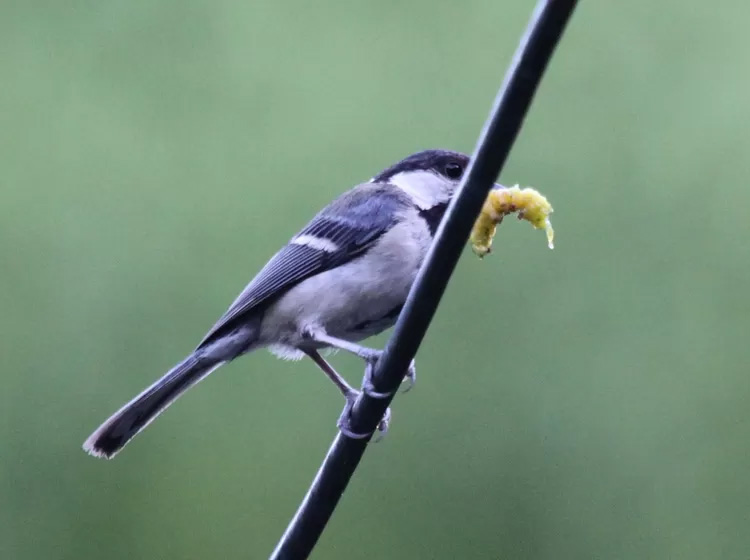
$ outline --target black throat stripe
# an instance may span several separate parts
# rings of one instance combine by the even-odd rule
[[[447,203],[441,203],[429,208],[420,210],[419,214],[426,222],[430,231],[431,235],[434,235],[443,217],[448,205]]]

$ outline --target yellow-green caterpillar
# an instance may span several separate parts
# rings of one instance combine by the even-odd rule
[[[531,188],[521,188],[517,185],[507,188],[495,189],[490,192],[484,204],[481,212],[472,230],[470,239],[473,251],[481,258],[490,252],[493,238],[497,227],[506,215],[517,212],[519,219],[523,219],[529,222],[536,228],[545,230],[549,248],[553,249],[554,231],[548,216],[554,211],[547,199],[537,191]]]

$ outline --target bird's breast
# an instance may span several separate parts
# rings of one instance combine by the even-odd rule
[[[282,341],[292,346],[303,344],[302,332],[308,327],[323,328],[329,335],[350,340],[360,340],[383,331],[394,324],[431,242],[430,232],[424,220],[407,215],[379,239],[377,243],[362,255],[343,265],[318,274],[303,281],[289,290],[267,309],[263,320],[261,339],[270,342]]]

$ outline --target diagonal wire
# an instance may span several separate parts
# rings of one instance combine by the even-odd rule
[[[540,0],[537,5],[495,100],[492,110],[480,136],[464,179],[437,232],[435,240],[413,285],[392,336],[375,368],[373,382],[377,392],[394,393],[400,385],[432,319],[478,214],[489,191],[505,162],[548,63],[576,5],[576,0]],[[364,453],[370,438],[352,439],[339,433],[334,440],[306,495],[271,556],[272,560],[294,560],[307,558],[316,544]],[[359,433],[373,432],[393,398],[377,399],[361,394],[351,411],[351,429]]]

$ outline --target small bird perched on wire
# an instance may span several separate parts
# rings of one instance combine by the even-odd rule
[[[331,348],[352,352],[367,363],[363,390],[376,397],[370,378],[373,366],[383,352],[361,346],[357,342],[381,332],[394,325],[445,211],[455,193],[469,162],[467,155],[447,150],[426,150],[414,154],[380,172],[368,182],[357,186],[339,197],[321,211],[272,258],[246,287],[191,354],[114,414],[85,441],[83,448],[92,455],[111,458],[185,391],[222,365],[242,355],[264,347],[284,358],[310,357],[342,392],[348,405],[338,422],[341,432],[350,437],[365,437],[370,434],[355,434],[348,426],[349,411],[359,392],[348,384],[319,353],[320,349]],[[406,376],[413,384],[415,377],[413,362]],[[387,429],[387,414],[378,429]]]

